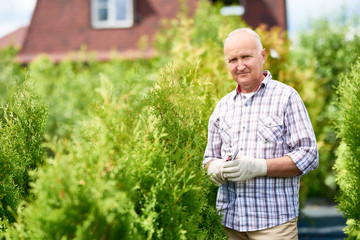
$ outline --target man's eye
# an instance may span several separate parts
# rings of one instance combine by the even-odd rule
[[[233,63],[237,61],[237,59],[235,58],[232,59],[231,60],[230,58],[229,63]]]

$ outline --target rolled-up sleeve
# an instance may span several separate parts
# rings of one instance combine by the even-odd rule
[[[287,143],[290,148],[290,152],[287,154],[294,162],[303,175],[317,168],[319,164],[319,160],[316,139],[311,122],[304,104],[299,95],[297,93],[292,95],[289,101],[286,111],[285,124],[287,128],[286,135]]]

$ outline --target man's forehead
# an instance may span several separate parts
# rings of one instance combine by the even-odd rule
[[[224,43],[224,52],[225,52],[230,49],[243,48],[252,51],[255,49],[255,51],[261,50],[262,46],[259,46],[258,39],[253,35],[245,31],[237,31],[239,32],[235,32],[228,37]]]
[[[257,50],[256,46],[245,47],[241,46],[232,46],[234,47],[229,46],[224,49],[224,52],[226,56],[237,56],[248,55],[252,55],[257,52],[258,52],[258,48]]]

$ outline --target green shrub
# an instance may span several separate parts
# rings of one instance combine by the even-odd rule
[[[0,218],[13,222],[18,205],[23,200],[29,200],[29,185],[30,179],[28,172],[35,169],[38,165],[43,163],[43,155],[44,151],[42,145],[42,137],[47,117],[47,107],[32,89],[34,84],[26,80],[24,83],[18,86],[18,88],[11,93],[10,102],[5,106],[1,106],[2,116],[0,124],[0,164],[1,168],[0,175]]]
[[[350,71],[342,76],[339,81],[337,92],[339,97],[337,104],[339,111],[338,118],[336,122],[337,135],[341,140],[341,144],[338,150],[338,158],[335,167],[337,174],[336,180],[340,188],[340,192],[338,198],[339,208],[343,214],[347,219],[347,226],[344,231],[349,235],[349,239],[360,239],[360,160],[360,102],[360,58],[352,67]]]
[[[48,145],[56,155],[48,161],[48,166],[40,168],[36,173],[37,181],[33,186],[35,198],[31,204],[19,212],[19,218],[3,235],[10,239],[46,239],[50,238],[55,239],[69,238],[74,239],[219,239],[223,234],[220,219],[214,207],[214,199],[209,197],[209,191],[214,189],[201,168],[204,135],[197,136],[196,132],[203,123],[193,116],[196,107],[190,112],[182,110],[189,122],[187,126],[181,119],[174,118],[174,114],[178,115],[175,105],[184,103],[178,99],[169,102],[167,79],[152,90],[144,101],[140,101],[137,94],[117,96],[113,94],[115,90],[107,79],[103,77],[102,87],[97,90],[98,94],[94,105],[91,119],[82,122],[80,132],[68,140],[51,141]],[[175,92],[188,90],[179,86],[173,89]],[[144,106],[143,110],[134,112],[138,105]],[[198,97],[191,98],[191,103],[195,103]],[[168,74],[170,79],[180,77]],[[156,111],[161,109],[162,115]],[[165,107],[158,109],[157,105]],[[152,101],[157,102],[154,107]]]
[[[17,84],[20,84],[28,73],[27,71],[24,71],[19,63],[15,62],[15,57],[18,52],[18,49],[13,47],[14,46],[10,46],[0,50],[0,93],[1,91],[0,100],[0,106],[7,104],[9,102],[11,94],[15,91]]]
[[[164,72],[163,77],[151,91],[146,100],[148,109],[153,119],[153,125],[158,131],[162,130],[163,136],[164,147],[163,151],[167,153],[167,163],[169,167],[174,168],[169,176],[175,177],[174,182],[178,179],[172,191],[178,194],[182,208],[179,208],[183,220],[173,223],[176,226],[181,224],[187,234],[184,235],[185,239],[221,239],[224,235],[215,207],[215,203],[216,187],[209,182],[202,170],[202,164],[203,154],[206,144],[208,112],[212,110],[207,108],[207,101],[206,96],[208,93],[204,87],[207,79],[197,74],[199,65],[189,66],[190,70],[188,71],[184,69],[177,71],[170,67]],[[168,236],[164,239],[182,239],[179,234],[176,238]],[[157,206],[160,208],[167,205],[166,200]],[[171,214],[174,210],[166,209],[165,215]],[[174,205],[178,202],[175,197],[170,198]],[[159,169],[159,174],[162,174],[163,170]]]
[[[5,233],[9,239],[61,239],[65,238],[70,239],[124,239],[128,236],[132,213],[131,202],[128,196],[130,182],[127,178],[126,171],[122,171],[126,166],[118,160],[121,155],[121,144],[125,144],[119,139],[125,136],[121,134],[122,124],[122,107],[111,102],[107,90],[108,84],[104,82],[104,87],[98,91],[103,94],[104,104],[98,107],[98,114],[93,119],[83,123],[81,130],[73,140],[61,139],[49,141],[47,145],[55,154],[53,158],[48,160],[48,165],[39,169],[36,173],[37,181],[33,186],[35,198],[31,204],[20,212],[17,222]]]
[[[76,122],[82,119],[87,119],[89,116],[89,110],[95,94],[93,90],[99,87],[99,74],[105,75],[113,84],[116,88],[116,94],[128,93],[131,89],[131,93],[143,88],[145,90],[150,87],[155,80],[158,66],[158,59],[154,59],[146,60],[142,59],[134,60],[126,60],[114,59],[106,63],[99,62],[91,60],[87,62],[83,61],[76,62],[72,61],[65,61],[55,64],[46,56],[40,56],[29,64],[28,68],[31,73],[33,78],[37,80],[39,91],[45,98],[49,106],[49,118],[46,130],[50,136],[69,137],[75,128]]]

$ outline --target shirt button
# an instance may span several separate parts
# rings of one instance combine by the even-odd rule
[[[249,104],[245,104],[245,107],[249,106],[247,105]]]

